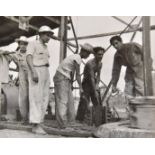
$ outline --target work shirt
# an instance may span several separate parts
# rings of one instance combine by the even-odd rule
[[[112,73],[112,83],[116,85],[119,79],[121,68],[122,65],[127,67],[126,73],[125,80],[130,80],[134,78],[135,77],[142,79],[143,79],[143,54],[141,45],[140,45],[136,43],[126,43],[128,44],[123,44],[121,49],[116,52],[114,56],[113,68]]]
[[[3,83],[8,83],[9,81],[9,62],[11,61],[11,57],[8,55],[0,55],[0,82]]]
[[[35,41],[29,43],[27,47],[27,51],[26,55],[32,55],[33,57],[33,62],[34,66],[40,66],[49,65],[49,60],[48,62],[49,57],[49,53],[47,45],[43,43],[39,40],[35,40]]]
[[[26,59],[26,53],[22,53],[19,51],[17,51],[17,53],[13,55],[14,62],[15,60],[19,67],[19,70],[22,70],[20,69],[27,71],[28,69],[28,67]]]
[[[74,74],[75,70],[75,64],[76,62],[79,66],[81,64],[82,60],[80,55],[79,54],[75,54],[70,56],[69,56],[63,60],[61,64],[59,66],[57,70],[59,72],[69,79],[71,79],[73,74]]]
[[[84,75],[82,84],[83,83],[88,84],[88,86],[92,86],[92,82],[91,78],[94,79],[95,84],[97,84],[98,81],[99,83],[99,79],[98,79],[100,75],[101,67],[102,69],[102,64],[101,62],[97,63],[94,57],[93,59],[89,60],[86,64],[84,69],[84,73],[83,73]]]

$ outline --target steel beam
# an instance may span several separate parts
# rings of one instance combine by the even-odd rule
[[[45,18],[59,25],[61,24],[61,21],[60,21],[55,18],[51,16],[42,16]]]
[[[19,24],[19,20],[13,16],[5,16],[5,18],[9,19]],[[38,31],[38,28],[34,26],[29,24],[29,28],[34,29],[32,30]]]
[[[6,16],[4,17],[15,22],[19,24],[19,20],[13,16]],[[29,27],[34,30],[38,32],[38,28],[34,26],[29,24]],[[75,48],[78,47],[76,45],[70,42],[67,42],[67,44]],[[59,40],[60,42],[60,38],[56,36],[53,35],[51,38],[55,40]]]
[[[77,48],[75,53],[78,53],[79,47],[77,38],[76,34],[72,20],[71,16],[69,17],[72,29],[74,36]]]
[[[60,64],[65,57],[66,57],[67,47],[67,28],[66,30],[67,22],[67,16],[62,16],[61,18],[60,33],[60,53],[59,62]]]
[[[113,31],[115,32],[111,32],[99,34],[86,36],[77,37],[78,40],[89,39],[97,38],[102,37],[110,36],[114,35],[118,35],[122,33],[123,32],[121,31]],[[129,33],[133,32],[138,31],[142,32],[143,28],[144,27],[140,27],[138,28],[127,30],[124,32],[123,33]],[[155,30],[155,25],[153,25],[151,26],[150,27],[151,30]],[[68,42],[69,41],[75,40],[75,38],[68,38]]]
[[[137,31],[135,31],[132,36],[130,40],[131,43],[134,39],[136,35]],[[142,21],[142,18],[141,18],[136,28],[138,28],[140,25]]]
[[[128,23],[121,19],[115,16],[112,16],[113,18],[122,23],[128,26],[128,24]],[[133,28],[132,25],[129,25],[130,28],[132,29]]]
[[[144,92],[146,96],[151,96],[153,95],[152,80],[152,72],[151,74],[152,66],[151,56],[150,43],[150,18],[149,16],[145,16],[142,18],[143,30],[142,36],[143,40],[143,52],[144,56],[143,54],[144,64]]]

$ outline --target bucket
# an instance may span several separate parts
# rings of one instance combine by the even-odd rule
[[[148,97],[144,96],[146,97],[138,97],[130,99],[129,104],[130,111],[129,113],[130,123],[130,127],[135,128],[151,130],[155,130],[155,97],[151,96],[146,96]]]

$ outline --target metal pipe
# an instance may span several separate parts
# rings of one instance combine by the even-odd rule
[[[67,31],[66,27],[67,23],[67,16],[62,16],[61,18],[60,33],[60,53],[59,62],[60,64],[65,57],[66,57],[66,53],[67,41]]]
[[[143,16],[142,20],[143,26],[144,27],[142,35],[143,43],[143,52],[144,68],[144,92],[145,96],[151,96],[153,95],[152,78],[151,69],[152,71],[152,66],[150,44],[150,17],[148,16]]]

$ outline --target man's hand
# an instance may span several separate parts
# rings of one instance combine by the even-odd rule
[[[95,95],[96,102],[95,103],[96,106],[100,104],[99,99],[99,94],[96,90],[94,95]]]
[[[119,90],[115,87],[117,86],[112,86],[112,93],[115,93]]]
[[[32,73],[32,80],[37,83],[38,83],[39,79],[38,80],[38,75],[35,69]]]
[[[0,50],[0,55],[4,55],[6,52],[7,51]]]
[[[80,97],[84,92],[82,88],[81,87],[79,91],[80,91]]]
[[[98,84],[97,83],[95,87],[97,92],[98,91],[100,90],[100,89]]]

